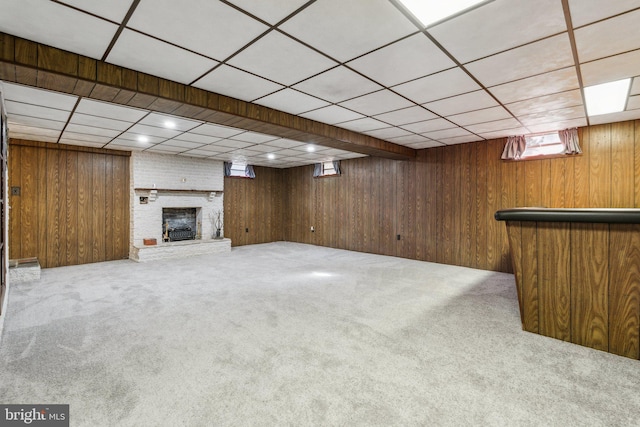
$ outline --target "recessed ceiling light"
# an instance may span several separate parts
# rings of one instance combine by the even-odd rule
[[[277,157],[274,155],[276,154],[271,153],[267,154],[267,158],[271,160],[273,160]]]
[[[628,78],[622,80],[586,87],[584,89],[585,98],[588,116],[592,116],[620,112],[624,110],[629,92],[629,86],[632,79]]]
[[[446,18],[471,8],[481,3],[488,3],[488,0],[449,0],[445,1],[439,0],[399,0],[425,27],[440,21]]]
[[[316,150],[315,146],[311,145],[309,145],[306,147],[306,151],[309,152],[314,152]]]
[[[176,123],[175,122],[170,120],[166,120],[165,122],[164,120],[164,126],[165,128],[174,129],[176,127]]]
[[[137,137],[137,141],[142,143],[146,143],[149,142],[149,138],[147,136],[141,135]]]

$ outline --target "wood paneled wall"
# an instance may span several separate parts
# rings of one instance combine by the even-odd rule
[[[225,181],[225,218],[233,220],[235,216],[259,224],[263,217],[277,224],[278,218],[258,205],[229,204],[232,198],[254,200],[252,193],[241,194],[254,186],[271,203],[281,203],[284,210],[281,224],[282,234],[275,233],[276,238],[292,241],[497,271],[513,272],[505,225],[494,220],[494,212],[504,208],[531,206],[556,207],[640,207],[640,120],[585,127],[579,130],[583,155],[571,157],[513,162],[500,161],[505,139],[420,150],[416,161],[397,161],[372,157],[343,161],[341,166],[343,174],[339,177],[313,179],[311,166],[269,171],[279,177],[262,178],[258,173],[255,180]],[[245,226],[226,231],[237,245],[265,240],[242,235]],[[285,190],[283,195],[266,189],[274,179],[283,179]]]
[[[224,231],[225,237],[231,238],[233,246],[279,241],[284,239],[283,227],[284,201],[283,197],[285,186],[283,170],[278,169],[259,167],[254,167],[256,178],[252,179],[233,177],[224,177]]]
[[[10,258],[37,257],[42,267],[50,267],[79,264],[127,258],[129,250],[129,160],[128,153],[119,153],[61,145],[12,140],[9,149],[9,187],[20,187],[20,195],[10,195],[9,236]]]

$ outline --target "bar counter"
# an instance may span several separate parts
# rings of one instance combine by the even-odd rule
[[[496,211],[495,220],[506,222],[512,261],[515,273],[522,326],[524,330],[635,359],[640,359],[640,209],[573,209],[516,208]]]

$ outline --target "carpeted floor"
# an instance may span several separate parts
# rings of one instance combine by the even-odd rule
[[[276,243],[235,248],[231,253],[141,264],[123,261],[42,270],[41,281],[12,285],[0,349],[0,403],[70,403],[71,426],[308,426],[436,426],[484,425],[525,426],[640,425],[640,362],[523,332],[520,325],[514,281],[511,275],[291,243]]]

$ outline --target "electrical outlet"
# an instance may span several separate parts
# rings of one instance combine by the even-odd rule
[[[311,226],[310,229],[311,232],[315,232],[315,230],[314,226]]]
[[[249,232],[249,228],[245,228],[245,232],[248,233]]]
[[[401,235],[399,234],[398,233],[397,238],[398,241],[401,240]]]

